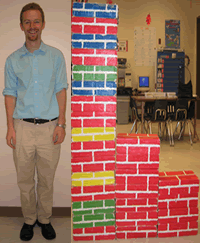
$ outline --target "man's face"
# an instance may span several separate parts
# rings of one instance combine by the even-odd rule
[[[26,40],[33,41],[41,40],[41,35],[43,28],[44,30],[45,24],[46,23],[42,23],[42,18],[41,14],[39,10],[29,10],[23,13],[23,19],[22,24],[20,23],[21,30],[24,31],[26,38]]]

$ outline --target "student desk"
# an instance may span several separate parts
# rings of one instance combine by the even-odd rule
[[[163,99],[169,101],[175,101],[179,98],[177,97],[161,97],[157,98],[153,97],[152,98],[143,96],[132,96],[133,99],[138,102],[141,102],[142,106],[141,113],[141,118],[142,122],[141,127],[141,133],[144,133],[143,120],[144,122],[144,110],[145,102],[152,102],[158,99],[160,100]],[[191,98],[187,98],[188,101],[195,101],[195,109],[194,126],[194,140],[196,141],[197,136],[195,135],[197,135],[196,130],[196,126],[197,110],[197,106],[196,102],[200,99],[199,97],[195,97]]]

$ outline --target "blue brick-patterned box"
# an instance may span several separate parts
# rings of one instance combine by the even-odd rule
[[[107,41],[102,42],[98,41],[98,42],[80,41],[79,40],[77,41],[72,41],[72,47],[75,48],[93,49],[105,49],[110,50],[117,49],[117,42],[105,42]]]
[[[117,5],[101,4],[83,3],[79,3],[75,2],[74,4],[73,2],[73,16],[80,17],[90,17],[105,18],[109,18],[114,19],[118,18],[118,9]]]
[[[114,90],[89,90],[83,89],[85,90],[77,89],[78,90],[73,89],[72,92],[73,95],[89,96],[95,96],[93,95],[100,96],[115,96],[116,94],[116,89]]]
[[[115,35],[105,35],[95,34],[97,35],[89,34],[72,34],[72,35],[71,39],[74,40],[113,40],[117,41],[117,36]]]

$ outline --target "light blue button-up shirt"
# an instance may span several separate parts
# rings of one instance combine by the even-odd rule
[[[53,47],[47,45],[41,42],[40,48],[32,53],[29,52],[24,43],[23,47],[14,52],[7,58],[5,66],[5,88],[3,91],[3,95],[10,95],[16,97],[16,106],[13,114],[13,118],[18,119],[25,118],[29,118],[52,119],[59,116],[59,108],[56,96],[56,93],[60,91],[64,88],[68,88],[66,73],[66,67],[64,57],[61,51]]]

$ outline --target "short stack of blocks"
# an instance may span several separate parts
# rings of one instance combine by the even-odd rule
[[[155,237],[157,236],[157,227],[158,217],[157,210],[158,188],[158,176],[160,145],[160,141],[157,135],[137,134],[118,134],[116,146],[117,146],[116,165],[116,235],[118,239],[144,238]]]
[[[159,188],[158,211],[158,237],[175,237],[191,235],[196,235],[198,232],[198,203],[199,181],[198,177],[192,171],[177,171],[173,172],[161,172],[159,175]]]
[[[117,53],[117,41],[118,9],[117,5],[82,3],[74,3],[72,13],[72,87],[71,110],[72,141],[71,145],[72,155],[71,163],[72,169],[72,190],[73,236],[73,240],[100,240],[115,239],[115,177],[114,173],[115,167],[115,144],[116,122],[116,107]]]

